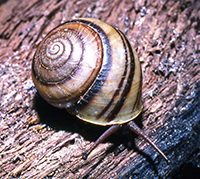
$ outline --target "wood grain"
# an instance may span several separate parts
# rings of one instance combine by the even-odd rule
[[[141,0],[119,0],[83,1],[48,0],[43,1],[37,0],[9,0],[0,2],[0,105],[0,178],[43,178],[47,177],[62,178],[180,178],[184,175],[194,176],[195,173],[199,174],[200,157],[200,79],[200,4],[198,0],[184,0],[180,1],[154,0],[147,1]],[[92,144],[107,128],[88,124],[70,115],[64,110],[57,109],[47,104],[37,93],[31,79],[31,62],[37,46],[44,36],[53,28],[61,23],[77,17],[94,17],[109,23],[121,29],[130,39],[140,58],[143,74],[143,111],[137,120],[138,124],[153,141],[159,146],[172,162],[168,165],[157,152],[140,138],[125,131],[120,132],[112,136],[93,151],[86,161],[81,158],[83,152],[89,149]]]

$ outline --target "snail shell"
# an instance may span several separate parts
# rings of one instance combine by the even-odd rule
[[[141,91],[142,79],[140,63],[136,54],[129,41],[121,31],[114,27],[97,19],[83,18],[67,22],[57,27],[47,34],[40,44],[35,54],[32,65],[32,79],[39,93],[46,101],[55,106],[61,108],[66,108],[68,112],[74,114],[79,118],[87,122],[103,126],[107,125],[122,124],[132,120],[138,116],[142,109],[141,100]]]

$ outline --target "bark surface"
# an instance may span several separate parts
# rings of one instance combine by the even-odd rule
[[[56,0],[2,0],[0,4],[0,126],[0,178],[43,178],[47,177],[62,178],[180,178],[190,176],[190,179],[196,173],[200,173],[200,79],[200,2],[196,0],[183,0],[179,1],[169,0],[137,0],[133,1],[129,0],[94,0],[90,1],[82,0]],[[123,31],[131,41],[136,50],[141,62],[143,77],[143,113],[136,119],[143,130],[160,148],[171,160],[170,165],[148,144],[139,137],[129,132],[121,131],[110,137],[90,154],[87,160],[82,160],[82,155],[107,128],[86,123],[70,115],[64,110],[54,108],[45,102],[37,93],[31,78],[31,62],[36,49],[39,43],[48,32],[59,24],[77,17],[91,17],[100,19],[117,27]]]

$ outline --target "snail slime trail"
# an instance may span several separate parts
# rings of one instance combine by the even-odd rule
[[[140,64],[136,53],[126,36],[118,29],[106,23],[96,19],[88,18],[81,18],[63,23],[48,33],[39,45],[34,56],[32,64],[32,78],[36,88],[40,94],[46,101],[52,105],[60,108],[64,108],[70,113],[87,122],[97,125],[105,126],[110,125],[111,127],[100,136],[88,152],[83,154],[84,160],[95,147],[109,136],[121,128],[122,124],[127,124],[128,128],[148,142],[165,160],[169,162],[169,160],[165,155],[143,132],[133,121],[142,111],[141,97],[142,87],[142,76]]]

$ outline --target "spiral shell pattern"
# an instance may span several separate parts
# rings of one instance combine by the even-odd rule
[[[66,108],[68,112],[75,114],[78,118],[91,123],[99,125],[104,125],[123,124],[137,117],[142,108],[141,101],[141,93],[142,77],[140,64],[136,54],[129,41],[121,31],[110,25],[99,20],[88,18],[83,18],[66,22],[57,27],[47,34],[40,44],[35,54],[32,65],[32,79],[39,93],[46,101],[55,106],[62,108]]]

